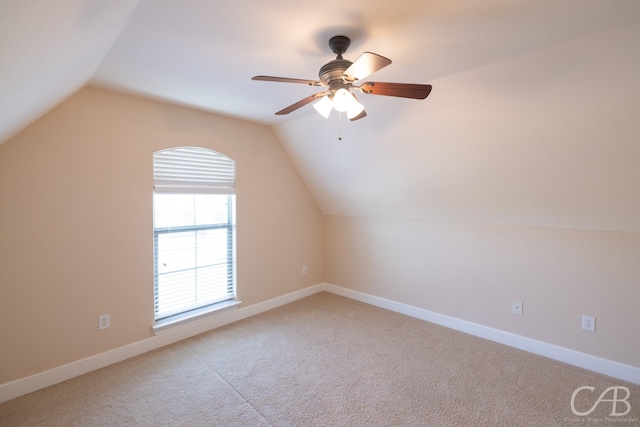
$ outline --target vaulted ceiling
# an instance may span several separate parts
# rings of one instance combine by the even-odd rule
[[[322,2],[237,0],[137,0],[29,2],[13,0],[0,2],[0,144],[85,85],[103,87],[271,125],[325,214],[335,215],[578,228],[640,232],[640,78],[640,4],[637,0],[403,1],[326,0]],[[433,93],[424,101],[360,94],[369,116],[353,123],[335,114],[324,120],[309,105],[284,117],[273,113],[317,91],[310,86],[252,81],[250,77],[260,74],[316,80],[320,66],[335,58],[326,42],[339,33],[353,40],[345,57],[354,61],[365,50],[391,58],[394,63],[371,76],[371,80],[433,84]]]

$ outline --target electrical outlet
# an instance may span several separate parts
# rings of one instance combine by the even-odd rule
[[[106,329],[110,327],[110,314],[106,314],[98,316],[98,329],[101,330]]]
[[[513,314],[522,315],[523,313],[523,303],[520,301],[513,300],[512,303],[512,312]]]
[[[595,332],[595,328],[596,318],[593,316],[583,315],[582,318],[582,329],[588,331]]]
[[[306,265],[305,264],[302,268],[302,273],[303,275],[307,275],[308,273],[308,269]]]

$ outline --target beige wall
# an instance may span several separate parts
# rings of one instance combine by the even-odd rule
[[[237,215],[238,295],[246,307],[323,281],[322,215],[270,127],[92,88],[85,88],[0,147],[0,383],[14,380],[150,337],[153,322],[152,237],[152,152],[182,144],[214,149],[237,161]],[[111,329],[97,331],[97,315],[111,313]],[[301,266],[308,265],[309,274],[302,277]]]
[[[630,365],[640,368],[640,309],[640,233],[593,231],[548,228],[379,219],[327,216],[325,222],[326,281],[330,283],[516,334]],[[581,314],[596,316],[596,333],[581,331]],[[523,300],[524,316],[519,316],[511,313],[511,300]]]
[[[361,218],[322,215],[270,127],[93,88],[85,88],[0,147],[0,384],[148,338],[153,324],[151,222],[152,152],[173,146],[194,145],[216,150],[237,160],[238,216],[238,294],[246,307],[324,281],[575,350],[640,367],[640,309],[640,233],[578,230],[554,228]],[[596,334],[579,330],[582,313],[597,316]],[[97,332],[97,315],[111,313],[112,328]],[[524,317],[510,313],[512,299],[524,301]],[[301,265],[309,265],[309,275],[301,276]]]

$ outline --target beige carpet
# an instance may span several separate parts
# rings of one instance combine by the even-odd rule
[[[14,400],[0,404],[0,426],[425,426],[479,426],[640,425],[640,387],[408,317],[327,293],[320,293],[277,309]],[[582,386],[594,386],[595,392],[584,390],[578,394],[574,404],[577,411],[587,411],[607,387],[625,385],[631,394],[627,401],[632,410],[624,416],[610,416],[613,403],[602,401],[589,416],[578,417],[572,413],[570,402],[573,391]],[[618,402],[616,412],[625,412],[625,403]]]

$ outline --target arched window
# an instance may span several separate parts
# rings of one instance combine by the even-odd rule
[[[221,154],[207,149],[192,147],[178,147],[157,152],[153,154],[154,176],[154,293],[155,319],[159,320],[196,309],[234,299],[235,291],[235,161]]]

